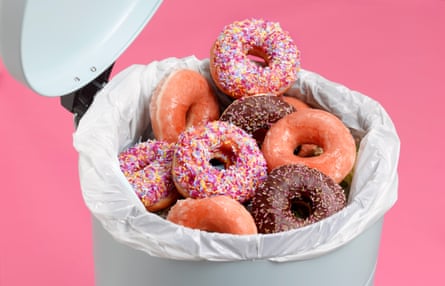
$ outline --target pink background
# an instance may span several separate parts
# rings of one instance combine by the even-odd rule
[[[444,285],[443,270],[445,250],[445,225],[442,214],[445,203],[444,188],[440,182],[445,171],[442,148],[445,143],[443,132],[443,89],[439,84],[444,79],[445,53],[445,0],[413,0],[399,1],[369,0],[314,0],[262,1],[258,0],[192,1],[166,0],[141,35],[116,63],[115,73],[134,63],[142,64],[172,56],[179,57],[195,55],[199,58],[207,58],[210,46],[224,25],[248,17],[260,17],[277,21],[290,32],[302,51],[302,67],[368,95],[381,103],[392,117],[401,138],[401,155],[399,163],[399,199],[396,205],[386,214],[375,281],[377,286],[394,285]],[[71,115],[60,106],[58,98],[48,98],[37,95],[12,79],[0,62],[0,145],[1,171],[0,230],[0,285],[93,285],[94,277],[92,249],[91,216],[82,199],[78,179],[76,153],[72,146],[73,121]]]

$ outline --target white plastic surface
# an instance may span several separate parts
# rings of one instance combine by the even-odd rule
[[[132,42],[144,27],[161,4],[162,0],[60,0],[56,1],[36,0],[0,0],[0,56],[10,73],[17,79],[41,95],[52,96],[61,96],[81,88],[99,75],[111,65]]]
[[[319,257],[344,246],[373,225],[393,206],[397,198],[398,177],[397,171],[400,143],[393,123],[381,105],[367,96],[330,81],[312,72],[302,70],[297,81],[286,94],[299,97],[312,106],[330,111],[341,118],[350,129],[355,137],[361,140],[348,204],[345,209],[319,222],[306,227],[276,234],[242,236],[198,231],[173,224],[154,214],[147,212],[120,169],[117,156],[120,152],[150,134],[150,119],[148,107],[152,92],[162,78],[174,69],[187,68],[202,72],[213,86],[209,73],[209,61],[189,57],[182,59],[172,58],[146,65],[133,65],[115,76],[97,95],[93,103],[82,119],[74,136],[74,145],[79,154],[80,181],[85,201],[92,213],[109,233],[119,242],[157,257],[182,260],[234,261],[247,260],[293,261]]]

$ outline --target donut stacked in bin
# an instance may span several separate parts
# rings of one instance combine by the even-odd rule
[[[150,99],[149,112],[154,138],[138,143],[118,154],[121,170],[148,211],[161,215],[171,222],[204,231],[228,233],[238,235],[275,233],[305,226],[323,219],[341,210],[347,203],[348,182],[351,178],[356,157],[356,143],[347,126],[337,117],[330,112],[312,107],[298,98],[289,96],[285,93],[297,80],[300,68],[300,52],[288,32],[284,31],[279,23],[260,19],[247,19],[226,25],[211,48],[209,61],[210,81],[197,71],[186,69],[174,69],[159,82]],[[231,104],[223,108],[215,92],[222,93]]]

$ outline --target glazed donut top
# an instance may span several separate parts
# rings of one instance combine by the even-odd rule
[[[213,49],[212,61],[217,70],[218,78],[216,80],[224,90],[231,90],[233,94],[244,95],[249,95],[269,92],[279,94],[284,92],[283,87],[287,88],[296,80],[300,65],[300,53],[289,34],[282,29],[279,23],[258,19],[248,19],[241,21],[236,21],[226,26],[215,42]],[[263,57],[267,65],[264,67],[257,64],[253,61],[246,59],[248,54],[257,55]],[[234,96],[238,98],[241,96]]]

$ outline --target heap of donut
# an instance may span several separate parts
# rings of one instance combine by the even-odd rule
[[[310,107],[299,99],[284,94],[297,80],[300,64],[300,53],[289,33],[283,30],[279,23],[258,19],[248,19],[234,22],[225,27],[212,46],[209,59],[211,79],[219,92],[230,99],[230,104],[222,110],[218,97],[208,80],[197,71],[186,69],[176,69],[161,80],[151,96],[149,110],[154,138],[138,143],[119,153],[120,168],[147,210],[156,213],[164,212],[166,219],[182,226],[206,231],[239,234],[274,233],[302,227],[316,222],[336,213],[346,206],[347,198],[345,190],[340,184],[353,171],[356,155],[355,141],[349,130],[340,119],[327,111]]]

